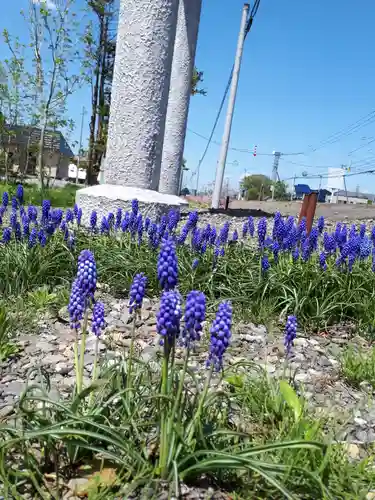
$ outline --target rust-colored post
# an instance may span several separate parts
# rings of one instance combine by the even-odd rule
[[[307,208],[309,203],[309,199],[310,195],[305,194],[302,204],[300,212],[299,217],[298,223],[300,223],[303,218],[307,216]]]
[[[299,216],[299,224],[304,216],[306,219],[306,228],[307,234],[310,234],[312,227],[316,209],[317,203],[317,194],[315,191],[304,197],[302,205]]]
[[[310,232],[312,228],[314,218],[317,204],[317,194],[316,192],[312,192],[308,197],[309,199],[307,209],[306,220],[306,224],[307,234],[310,234]]]

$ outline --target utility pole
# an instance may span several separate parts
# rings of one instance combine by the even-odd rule
[[[272,172],[272,180],[273,182],[277,182],[279,176],[278,172],[278,168],[281,154],[280,152],[273,151],[274,160]]]
[[[245,34],[248,14],[250,8],[249,4],[244,4],[243,9],[236,54],[232,80],[229,99],[227,112],[224,131],[221,148],[219,159],[216,172],[215,184],[212,199],[212,208],[219,208],[220,202],[220,198],[223,182],[226,162],[230,138],[232,123],[237,91],[240,72],[243,51],[245,38]]]
[[[76,184],[78,184],[78,177],[80,162],[82,146],[83,127],[84,121],[84,116],[86,113],[85,107],[83,105],[81,116],[81,121],[80,138],[78,156],[76,170]],[[86,175],[87,177],[87,172]]]

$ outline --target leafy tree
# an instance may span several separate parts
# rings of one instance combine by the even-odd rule
[[[106,146],[110,101],[116,43],[111,28],[111,22],[115,16],[114,0],[87,0],[87,4],[90,10],[95,15],[96,21],[91,23],[84,35],[85,56],[84,61],[86,76],[86,81],[91,85],[91,110],[88,158],[88,170],[87,181],[90,185],[96,178],[97,169],[105,152]]]
[[[31,68],[25,68],[24,75],[27,81],[27,91],[23,99],[27,112],[29,124],[40,128],[40,136],[37,154],[37,165],[40,187],[43,188],[45,183],[44,160],[45,139],[47,130],[65,127],[72,129],[74,123],[67,118],[67,100],[82,82],[81,74],[75,72],[75,68],[80,56],[77,46],[78,30],[81,24],[77,21],[74,9],[74,0],[59,0],[55,3],[44,0],[29,0],[29,8],[27,13],[21,11],[28,27],[29,43],[21,44],[18,38],[12,38],[8,31],[4,29],[3,36],[4,40],[17,64],[21,64],[26,60],[31,62]],[[24,58],[19,53],[20,47],[26,53]]]
[[[274,199],[279,200],[285,200],[289,198],[287,191],[287,186],[286,182],[282,181],[278,181],[274,183]]]
[[[271,190],[272,182],[270,178],[262,174],[257,174],[244,177],[241,184],[242,189],[244,189],[246,193],[246,199],[251,200],[262,199],[265,197],[271,196]]]
[[[206,90],[198,88],[199,84],[203,82],[203,72],[198,70],[195,66],[194,69],[192,79],[192,89],[191,94],[194,95],[200,94],[201,95],[207,95],[207,94]]]

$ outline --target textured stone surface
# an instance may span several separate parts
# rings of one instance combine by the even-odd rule
[[[164,140],[161,170],[159,185],[159,191],[163,193],[178,195],[185,138],[187,121],[191,91],[191,86],[200,17],[202,0],[181,0],[179,4],[177,27],[173,59]]]
[[[121,0],[120,7],[110,114],[106,160],[105,183],[135,186],[147,189],[157,189],[160,175],[160,168],[173,52],[176,29],[178,6],[178,0]]]
[[[104,184],[89,187],[77,191],[76,196],[76,202],[83,210],[82,224],[88,225],[92,210],[96,210],[98,214],[98,220],[109,212],[116,212],[117,208],[121,208],[125,210],[131,210],[131,201],[136,198],[138,200],[140,210],[144,216],[148,216],[152,218],[158,217],[172,208],[177,209],[187,206],[187,202],[183,199],[176,196],[164,194],[151,190],[142,189],[134,187]]]

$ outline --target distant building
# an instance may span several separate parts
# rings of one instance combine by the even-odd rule
[[[295,185],[295,199],[300,200],[302,200],[305,195],[308,195],[314,192],[316,192],[318,196],[318,202],[320,203],[324,203],[328,200],[326,200],[327,196],[331,194],[331,191],[330,191],[326,189],[312,190],[307,184],[299,184]]]
[[[367,204],[371,203],[372,204],[375,200],[375,195],[367,193],[362,193],[358,191],[352,191],[338,190],[333,192],[329,200],[330,203],[347,204]]]
[[[27,126],[13,126],[8,128],[8,132],[0,135],[0,150],[2,149],[8,153],[10,164],[10,171],[27,175],[36,175],[37,151],[41,133],[41,129],[37,127]],[[60,179],[67,179],[69,175],[69,166],[74,156],[74,154],[63,135],[60,131],[47,130],[45,133],[44,146],[44,165],[48,176]]]

